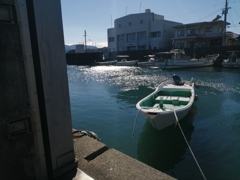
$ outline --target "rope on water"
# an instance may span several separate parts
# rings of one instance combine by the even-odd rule
[[[116,148],[114,149],[122,149],[126,147],[131,141],[133,139],[135,132],[135,131],[137,120],[138,115],[141,109],[139,109],[136,115],[133,127],[132,134],[130,138],[126,144],[124,146]]]
[[[206,180],[206,178],[197,160],[188,142],[187,141],[187,140],[180,125],[178,118],[176,114],[176,112],[174,109],[174,113],[176,120],[176,125],[177,123],[179,127],[183,136],[188,147],[197,165],[204,179],[205,180]]]

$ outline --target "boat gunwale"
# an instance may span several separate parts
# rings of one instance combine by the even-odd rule
[[[170,114],[174,112],[172,111],[180,112],[178,111],[183,111],[190,108],[192,105],[194,101],[195,94],[194,89],[194,82],[188,81],[185,83],[189,86],[186,88],[180,88],[183,86],[174,85],[174,88],[164,88],[164,86],[174,81],[168,80],[159,84],[157,88],[150,94],[144,98],[139,101],[136,106],[138,110],[142,111],[144,113],[149,113],[166,114]],[[140,105],[141,103],[149,98],[150,98],[155,94],[163,89],[165,90],[169,90],[171,89],[175,90],[177,89],[175,88],[178,87],[177,90],[183,90],[183,91],[188,90],[191,94],[189,98],[189,100],[187,104],[182,107],[180,107],[176,109],[166,109],[169,111],[164,111],[160,108],[158,108],[151,106],[142,106]]]

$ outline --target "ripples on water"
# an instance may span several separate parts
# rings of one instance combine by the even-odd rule
[[[113,148],[121,147],[128,141],[131,136],[133,125],[137,111],[135,106],[138,101],[153,91],[160,82],[171,78],[173,74],[177,74],[184,80],[190,80],[192,76],[196,82],[201,87],[195,91],[199,98],[194,104],[195,115],[186,117],[182,122],[183,128],[189,142],[205,174],[208,179],[239,179],[240,175],[239,171],[240,167],[240,110],[240,91],[239,70],[216,69],[211,67],[207,68],[176,70],[163,70],[156,68],[124,67],[106,66],[87,67],[79,66],[68,66],[68,72],[71,106],[73,127],[78,129],[91,130],[97,133],[100,137],[102,142]],[[202,179],[201,175],[180,133],[178,128],[170,127],[160,132],[153,129],[143,116],[140,113],[137,119],[137,124],[134,137],[129,145],[119,150],[151,166],[179,179]]]
[[[181,78],[188,80],[193,76],[198,85],[209,87],[218,91],[223,92],[227,91],[232,92],[240,93],[240,82],[238,79],[237,73],[229,74],[222,74],[222,71],[214,71],[214,73],[211,71],[209,72],[197,70],[198,71],[191,70],[187,71],[179,70],[172,70],[166,71],[156,68],[148,68],[132,67],[110,66],[103,66],[89,67],[87,68],[83,66],[68,66],[69,80],[70,82],[74,82],[79,81],[86,82],[90,81],[103,82],[107,83],[108,86],[117,86],[121,87],[123,91],[126,90],[136,89],[139,86],[146,86],[150,88],[155,88],[156,85],[162,81],[166,80],[171,77],[175,73],[181,74]]]

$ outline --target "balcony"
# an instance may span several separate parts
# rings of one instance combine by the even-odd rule
[[[206,33],[204,34],[199,34],[198,37],[205,38],[211,38],[222,37],[222,33]]]
[[[187,34],[187,37],[194,37],[192,36],[196,37],[199,35],[196,33],[190,33],[192,34]]]

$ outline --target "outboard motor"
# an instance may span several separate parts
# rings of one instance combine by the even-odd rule
[[[176,85],[182,85],[185,83],[183,82],[182,81],[179,76],[178,77],[175,73],[173,76],[173,84]]]

